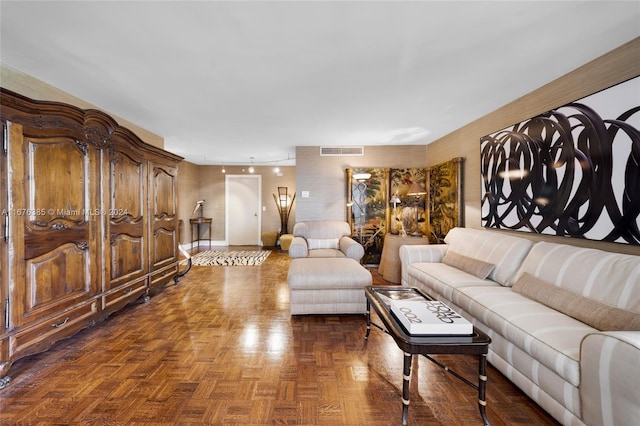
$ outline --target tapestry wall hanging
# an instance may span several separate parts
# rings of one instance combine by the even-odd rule
[[[426,170],[421,168],[406,168],[404,169],[390,169],[390,192],[391,196],[397,196],[398,203],[390,215],[389,227],[391,231],[404,232],[409,234],[418,233],[425,235],[429,235],[428,226],[425,211],[425,196],[416,197],[408,195],[414,184],[426,190],[428,186],[426,182]]]
[[[463,167],[463,157],[457,157],[447,162],[441,163],[427,169],[428,204],[428,226],[429,232],[427,235],[431,243],[439,244],[444,243],[444,238],[451,228],[460,226],[464,226],[462,189],[463,185],[462,175]]]
[[[353,238],[361,243],[366,251],[362,260],[362,264],[379,264],[382,251],[384,237],[386,233],[386,229],[388,174],[388,169],[378,168],[357,168],[355,169],[346,169],[347,180],[348,202],[347,208],[348,222],[351,226]]]
[[[481,203],[482,225],[489,228],[498,228],[635,245],[640,245],[640,76],[624,82],[481,138],[482,199]]]
[[[415,196],[409,195],[416,184],[425,194],[426,188],[425,168],[392,169],[388,168],[346,168],[347,202],[346,216],[352,230],[352,237],[363,245],[365,252],[362,263],[366,265],[375,265],[380,263],[386,233],[428,235],[425,210],[425,195]]]

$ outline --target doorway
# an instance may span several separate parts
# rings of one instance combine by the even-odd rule
[[[225,180],[225,233],[227,237],[228,245],[260,245],[261,239],[261,175],[226,175]]]

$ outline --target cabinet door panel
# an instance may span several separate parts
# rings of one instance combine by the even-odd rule
[[[158,265],[168,261],[171,261],[175,259],[176,234],[175,231],[159,228],[154,233],[154,248],[153,259],[154,265]]]
[[[5,352],[5,346],[2,337],[6,331],[6,315],[8,292],[9,288],[8,283],[8,274],[7,235],[9,219],[9,211],[7,210],[8,196],[8,190],[7,185],[8,181],[7,168],[7,156],[3,149],[0,148],[0,243],[0,340],[0,378],[2,374],[2,360],[6,359]],[[2,139],[0,147],[4,147],[8,142],[8,127],[3,121],[0,136]]]
[[[29,227],[40,227],[49,228],[57,218],[67,223],[84,225],[90,206],[85,186],[90,182],[88,158],[88,149],[86,145],[67,138],[52,138],[50,139],[28,139],[26,165],[28,172],[27,194],[25,194],[25,206],[29,214],[24,215],[25,225]]]
[[[146,162],[136,159],[136,155],[125,148],[110,149],[109,158],[109,189],[108,230],[110,249],[105,255],[111,257],[107,262],[110,270],[108,275],[109,279],[105,290],[115,288],[131,280],[142,276],[148,272],[148,264],[145,251],[146,229],[145,216],[146,196]]]
[[[152,271],[170,264],[178,259],[177,248],[177,217],[176,213],[177,205],[177,168],[156,164],[152,164],[150,178],[151,182],[149,186],[153,192],[151,200],[153,213],[152,217],[150,245],[151,269]]]
[[[110,255],[111,255],[110,270],[111,287],[115,287],[123,280],[127,281],[145,273],[143,258],[143,245],[142,237],[132,237],[126,234],[112,236]]]
[[[56,135],[57,129],[51,129],[48,135],[37,137],[25,137],[12,133],[16,138],[11,141],[9,159],[12,168],[11,183],[11,209],[17,214],[11,218],[10,248],[15,262],[10,274],[15,285],[11,298],[13,302],[11,315],[13,326],[22,326],[69,307],[98,293],[100,286],[101,261],[98,255],[100,212],[98,149],[74,138]]]
[[[82,273],[88,261],[86,251],[72,244],[66,244],[42,256],[26,260],[26,305],[25,317],[36,314],[41,311],[48,310],[56,310],[59,305],[72,303],[85,297],[91,291],[90,282],[86,281],[87,274]]]

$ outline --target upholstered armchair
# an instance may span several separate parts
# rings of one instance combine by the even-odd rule
[[[348,257],[360,261],[364,255],[364,249],[362,245],[350,237],[351,231],[349,224],[343,221],[323,220],[300,222],[296,223],[293,229],[293,239],[288,252],[291,258],[318,257]]]

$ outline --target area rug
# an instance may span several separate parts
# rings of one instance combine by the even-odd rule
[[[207,250],[196,254],[192,258],[192,264],[195,266],[254,266],[261,265],[272,252],[268,250],[252,251],[223,251]]]

